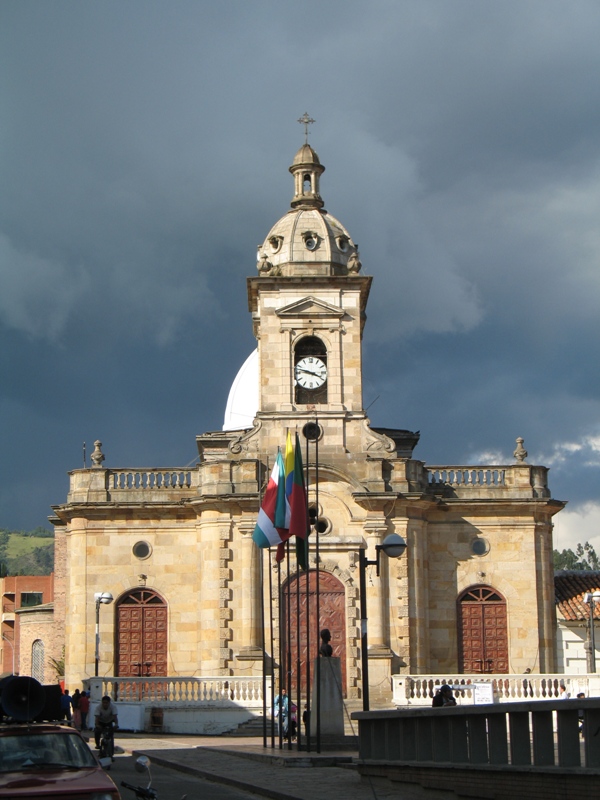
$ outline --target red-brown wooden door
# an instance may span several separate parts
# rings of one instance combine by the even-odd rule
[[[167,605],[161,596],[149,589],[138,589],[130,592],[120,599],[117,606],[117,675],[123,677],[138,676],[162,677],[167,675],[167,649],[168,645],[167,632]]]
[[[465,591],[458,599],[458,623],[459,669],[462,673],[508,673],[508,641],[506,600],[490,586],[475,586]]]
[[[309,661],[311,670],[311,688],[313,684],[314,659],[318,653],[321,642],[320,631],[325,628],[329,629],[332,639],[333,656],[341,658],[342,684],[343,697],[346,697],[346,636],[345,613],[345,592],[343,584],[331,574],[319,570],[319,622],[317,618],[316,595],[316,571],[309,571],[308,597],[306,572],[291,578],[284,587],[281,607],[283,615],[283,664],[285,673],[288,663],[287,629],[288,613],[288,597],[289,602],[291,673],[291,684],[287,691],[297,692],[298,669],[297,658],[298,648],[297,625],[298,595],[297,588],[299,580],[300,610],[299,620],[300,628],[300,665],[302,692],[306,696],[306,666]],[[307,635],[307,618],[309,618],[309,631]]]

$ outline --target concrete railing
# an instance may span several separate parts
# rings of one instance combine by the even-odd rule
[[[163,468],[161,469],[129,469],[107,470],[108,489],[113,490],[149,490],[158,489],[185,490],[198,485],[198,471],[183,468]]]
[[[92,701],[98,701],[106,694],[118,703],[138,703],[146,705],[157,704],[176,706],[226,706],[237,705],[252,709],[263,709],[263,686],[262,677],[253,679],[227,676],[215,677],[160,677],[156,678],[142,677],[106,677],[89,679],[89,683]],[[267,707],[271,706],[270,680],[267,680]]]
[[[522,463],[510,465],[426,465],[425,472],[429,490],[438,495],[459,498],[510,497],[533,498],[550,496],[547,481],[548,468]]]
[[[491,684],[494,702],[505,703],[521,700],[548,700],[560,697],[560,688],[563,684],[572,698],[582,691],[587,697],[600,696],[600,675],[588,674],[576,675],[554,674],[522,674],[518,675],[496,674],[463,674],[449,673],[413,676],[405,675],[392,675],[393,703],[396,707],[413,706],[430,706],[436,691],[444,683],[451,686],[459,704],[475,704],[475,684]]]
[[[399,709],[395,711],[354,712],[351,717],[359,722],[359,759],[397,763],[469,765],[501,765],[505,767],[573,767],[596,770],[600,768],[600,697],[581,700],[558,700],[456,707]],[[583,737],[579,725],[583,724]]]

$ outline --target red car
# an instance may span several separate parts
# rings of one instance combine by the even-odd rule
[[[47,797],[56,800],[120,800],[120,794],[115,784],[105,772],[85,741],[75,729],[58,725],[36,724],[0,725],[0,798],[9,798],[13,800],[40,800]]]

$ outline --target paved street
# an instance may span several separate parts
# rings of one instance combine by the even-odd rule
[[[152,779],[152,787],[158,792],[158,800],[181,800],[183,795],[187,795],[187,800],[196,800],[200,798],[214,800],[256,800],[256,795],[222,784],[210,782],[200,777],[179,772],[155,764],[151,767]],[[135,793],[120,785],[123,780],[133,785],[147,787],[148,783],[147,774],[137,773],[134,768],[135,757],[124,754],[116,756],[109,773],[121,792],[123,800],[135,800]]]
[[[148,754],[155,765],[169,767],[188,775],[210,779],[238,790],[277,800],[325,800],[332,797],[341,800],[434,800],[454,800],[455,795],[452,791],[425,790],[415,785],[374,785],[363,782],[351,763],[346,766],[330,766],[334,755],[348,757],[357,754],[345,752],[335,753],[325,752],[320,755],[267,749],[262,748],[262,739],[190,736],[148,736],[144,734],[120,734],[116,744],[129,753]],[[213,786],[209,786],[202,798],[220,797]],[[172,800],[166,797],[159,796],[159,800]],[[192,794],[187,800],[195,800]],[[179,800],[175,793],[173,800]]]

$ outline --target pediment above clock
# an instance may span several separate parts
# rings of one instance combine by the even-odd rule
[[[331,305],[311,296],[309,296],[275,311],[281,319],[316,318],[330,318],[340,319],[345,316],[345,310],[339,307]]]

